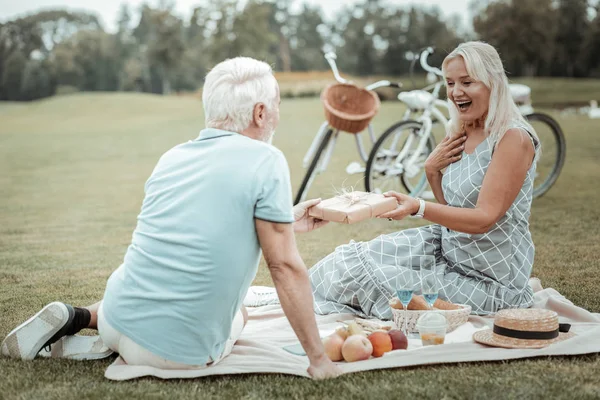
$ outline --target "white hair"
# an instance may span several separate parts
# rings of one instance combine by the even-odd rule
[[[485,134],[492,137],[493,142],[497,144],[508,130],[515,127],[515,123],[523,127],[536,138],[539,144],[539,139],[534,129],[521,114],[510,93],[508,79],[498,52],[494,47],[486,43],[478,41],[472,41],[461,44],[446,57],[441,65],[445,77],[448,63],[452,60],[462,56],[469,76],[475,80],[483,83],[490,91],[489,105],[484,127]],[[459,118],[459,112],[455,104],[448,99],[450,114],[449,133],[458,133],[462,128]]]
[[[239,133],[249,127],[253,117],[253,111],[256,104],[263,103],[268,110],[274,108],[277,94],[277,83],[273,75],[272,69],[267,63],[246,57],[236,57],[217,64],[206,76],[202,97],[206,127],[226,130]]]

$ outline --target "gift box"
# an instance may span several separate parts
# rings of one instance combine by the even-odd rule
[[[309,210],[309,215],[319,219],[335,222],[352,224],[366,219],[376,217],[382,214],[397,209],[397,200],[393,197],[386,197],[380,194],[353,191],[322,201],[318,204]]]

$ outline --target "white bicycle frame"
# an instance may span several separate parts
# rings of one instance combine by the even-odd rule
[[[439,99],[439,93],[444,83],[442,80],[438,80],[436,83],[420,90],[410,92],[415,95],[419,93],[426,93],[426,96],[431,96],[431,101],[425,106],[421,115],[415,120],[423,124],[417,135],[410,135],[402,149],[395,159],[394,165],[395,169],[386,168],[386,173],[391,175],[407,173],[409,177],[413,177],[417,175],[420,169],[416,164],[418,159],[426,148],[433,125],[432,115],[445,126],[448,124],[448,118],[440,111],[440,107],[448,110],[448,104],[444,101]],[[427,64],[427,56],[433,52],[433,48],[429,48],[421,53],[420,62],[424,70],[434,73],[439,77],[443,77],[442,71]],[[402,100],[402,93],[397,97],[408,106],[402,120],[409,120],[414,111],[411,109],[411,105]],[[415,136],[419,136],[419,142],[416,149],[408,159],[405,159],[413,144],[416,139]],[[393,139],[391,148],[394,148],[400,138],[398,134]],[[432,87],[434,91],[429,92]]]
[[[330,127],[326,120],[320,127],[308,150],[303,159],[303,167],[307,168],[324,136]],[[332,155],[339,132],[340,131],[335,128],[324,155],[317,166],[313,174],[313,177],[318,174],[326,170]],[[341,77],[335,61],[337,57],[333,52],[327,52],[325,57],[333,73],[336,80],[340,83],[353,83]],[[368,158],[368,154],[365,150],[362,140],[362,135],[359,133],[354,135],[359,155],[366,164]],[[391,82],[387,80],[381,80],[365,87],[366,90],[373,90],[382,87],[390,86]],[[370,123],[367,128],[371,144],[374,144],[376,140],[373,129]],[[312,183],[312,179],[308,182],[308,188]]]

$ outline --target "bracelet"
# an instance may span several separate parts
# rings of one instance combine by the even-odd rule
[[[416,218],[422,218],[424,217],[425,207],[425,202],[423,199],[419,198],[416,199],[419,201],[419,207],[418,211],[414,214],[412,214],[410,215]]]

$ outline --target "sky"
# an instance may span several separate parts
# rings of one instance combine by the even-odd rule
[[[4,21],[45,8],[66,8],[74,10],[86,10],[96,12],[101,18],[105,28],[110,31],[114,31],[118,11],[122,3],[127,3],[133,8],[137,8],[141,3],[156,4],[160,0],[32,0],[0,0],[0,21]],[[428,7],[437,5],[445,15],[458,14],[463,18],[463,22],[467,25],[470,19],[469,10],[469,4],[472,0],[387,0],[389,4],[403,5],[416,4]],[[320,5],[326,17],[332,17],[341,6],[354,4],[357,0],[294,0],[294,4],[297,8],[304,2],[314,5]],[[174,0],[177,13],[182,16],[188,16],[195,5],[206,4],[207,0]]]

